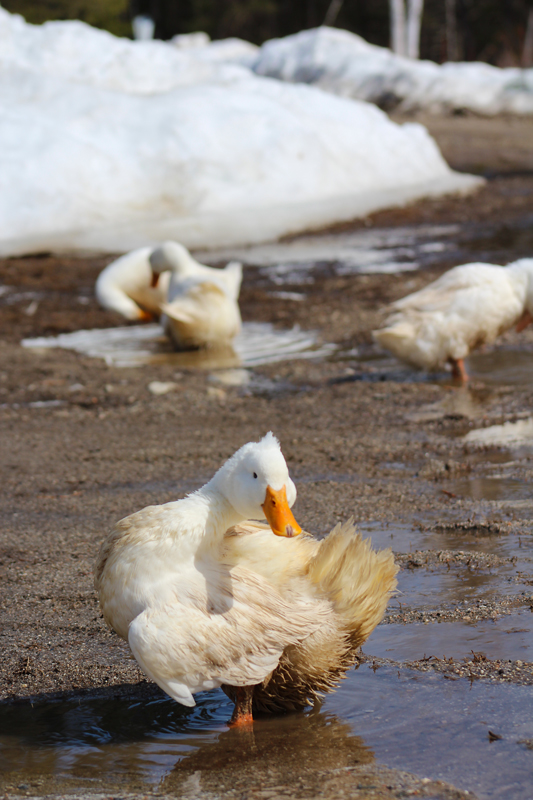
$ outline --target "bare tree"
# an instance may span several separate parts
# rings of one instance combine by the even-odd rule
[[[457,25],[456,0],[445,0],[446,37],[446,56],[448,61],[460,61],[459,48],[458,32]]]
[[[413,58],[419,58],[420,32],[424,0],[389,0],[391,27],[391,48],[395,53]]]
[[[525,68],[533,66],[533,8],[530,8],[528,16],[526,31],[523,47],[522,56],[522,66]]]
[[[343,0],[331,0],[330,4],[327,10],[323,24],[326,26],[333,26],[335,22],[343,4]]]
[[[391,48],[397,55],[406,55],[406,39],[405,32],[406,28],[404,0],[389,0],[391,31]]]
[[[412,58],[419,58],[419,51],[421,24],[424,0],[409,0],[408,9],[406,39],[406,55]]]

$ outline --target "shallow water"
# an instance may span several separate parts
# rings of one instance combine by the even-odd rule
[[[481,600],[489,600],[497,596],[514,596],[517,592],[517,583],[514,579],[518,577],[519,567],[515,564],[504,564],[485,569],[469,568],[466,564],[454,565],[449,567],[444,563],[430,568],[423,566],[412,568],[403,568],[398,575],[398,594],[389,602],[389,608],[396,609],[406,605],[415,610],[425,608],[436,608]]]
[[[455,529],[451,524],[447,529],[446,523],[442,522],[442,528],[425,530],[406,524],[361,523],[356,526],[365,539],[369,537],[375,549],[384,549],[389,547],[396,553],[406,553],[429,550],[446,550],[476,552],[504,557],[521,559],[533,556],[533,540],[530,535],[517,533],[493,534],[474,528],[464,531]]]
[[[475,352],[467,360],[466,365],[471,378],[475,380],[480,380],[489,385],[512,385],[529,386],[533,385],[533,351],[529,345],[524,345],[512,349],[508,346],[492,350],[488,352]]]
[[[23,347],[38,349],[61,347],[105,360],[107,364],[122,367],[136,367],[145,364],[169,363],[178,368],[219,369],[255,366],[298,358],[318,358],[330,355],[336,349],[332,344],[319,345],[317,332],[303,331],[296,327],[290,330],[278,330],[268,323],[244,323],[242,332],[234,341],[233,346],[218,350],[212,349],[201,351],[176,352],[158,324],[78,331],[53,337],[43,337],[22,340]]]
[[[516,500],[533,500],[533,487],[529,481],[523,481],[515,478],[499,477],[481,477],[477,476],[453,481],[446,481],[446,488],[458,497],[469,497],[475,500],[492,500],[510,503]]]
[[[392,624],[378,626],[365,644],[363,650],[368,655],[402,661],[412,662],[428,657],[463,659],[472,656],[472,652],[481,653],[491,660],[513,660],[533,661],[533,615],[529,610],[502,616],[494,620],[488,619],[472,623],[461,621],[448,621],[428,623]]]
[[[259,267],[262,274],[278,286],[292,285],[304,287],[319,276],[399,272],[426,268],[443,261],[459,263],[482,261],[505,264],[522,257],[529,257],[533,251],[533,233],[529,219],[495,227],[481,224],[449,225],[423,225],[389,228],[371,228],[347,232],[295,236],[289,240],[247,247],[206,251],[195,254],[202,261],[213,264],[236,259],[247,265]]]
[[[533,753],[526,743],[533,739],[533,721],[530,714],[530,687],[443,680],[440,675],[381,667],[375,671],[365,665],[351,672],[336,692],[328,696],[320,710],[256,722],[253,733],[225,729],[232,706],[220,690],[200,695],[195,709],[185,709],[160,696],[148,701],[133,697],[117,700],[105,698],[44,704],[0,706],[0,756],[4,780],[31,792],[40,784],[40,791],[88,788],[97,791],[106,786],[120,786],[123,790],[144,789],[183,795],[212,796],[213,790],[235,789],[241,782],[246,792],[269,789],[285,792],[292,786],[294,797],[327,795],[330,782],[335,781],[335,796],[347,793],[353,785],[349,767],[376,762],[427,777],[442,779],[475,793],[482,800],[522,800],[533,792]],[[490,742],[489,729],[504,738]]]

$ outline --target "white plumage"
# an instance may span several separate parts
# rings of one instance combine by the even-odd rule
[[[241,330],[241,318],[238,303],[238,299],[242,277],[242,264],[231,261],[224,269],[215,269],[199,263],[190,254],[186,248],[175,242],[168,242],[151,253],[150,260],[154,273],[169,270],[171,275],[167,300],[159,306],[164,314],[162,322],[167,333],[179,350],[224,345],[230,343]]]
[[[117,312],[127,319],[133,321],[149,320],[160,315],[160,305],[167,300],[170,272],[162,272],[156,280],[149,259],[154,247],[144,247],[125,254],[112,262],[99,274],[95,288],[96,296],[100,304],[105,308]]]
[[[297,494],[276,438],[269,433],[260,442],[244,445],[203,488],[179,501],[146,508],[120,521],[101,547],[95,571],[95,585],[106,622],[128,643],[142,670],[179,703],[194,705],[193,693],[223,685],[226,692],[237,701],[236,712],[239,720],[242,687],[248,687],[248,707],[272,711],[299,708],[334,686],[355,657],[355,652],[381,619],[395,582],[396,569],[390,551],[377,554],[355,533],[351,523],[338,527],[322,542],[302,534],[290,510]],[[242,521],[267,515],[271,528]]]
[[[493,343],[500,334],[521,321],[523,327],[530,322],[533,309],[533,259],[521,259],[504,267],[482,263],[475,263],[457,266],[423,289],[393,303],[392,312],[381,330],[374,331],[374,339],[400,359],[420,368],[431,370],[441,367],[449,360],[459,376],[466,379],[462,361],[474,348],[486,343]]]

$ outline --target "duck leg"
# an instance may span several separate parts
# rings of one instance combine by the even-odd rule
[[[462,384],[468,383],[469,377],[464,364],[464,359],[456,359],[450,358],[449,361],[452,367],[452,376],[454,380],[456,380]]]
[[[245,726],[249,726],[253,725],[252,706],[253,694],[254,686],[245,686],[243,687],[236,687],[234,691],[235,695],[235,707],[229,725],[230,727]]]
[[[518,321],[516,325],[516,331],[519,333],[523,331],[527,326],[533,322],[533,317],[530,312],[526,310]]]

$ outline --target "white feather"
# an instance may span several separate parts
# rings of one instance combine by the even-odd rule
[[[392,304],[392,312],[381,330],[374,331],[375,340],[402,360],[425,369],[439,368],[448,360],[463,359],[474,349],[482,344],[493,343],[500,334],[515,324],[526,310],[533,313],[533,259],[523,259],[504,267],[481,263],[466,264],[453,268],[423,289]]]

